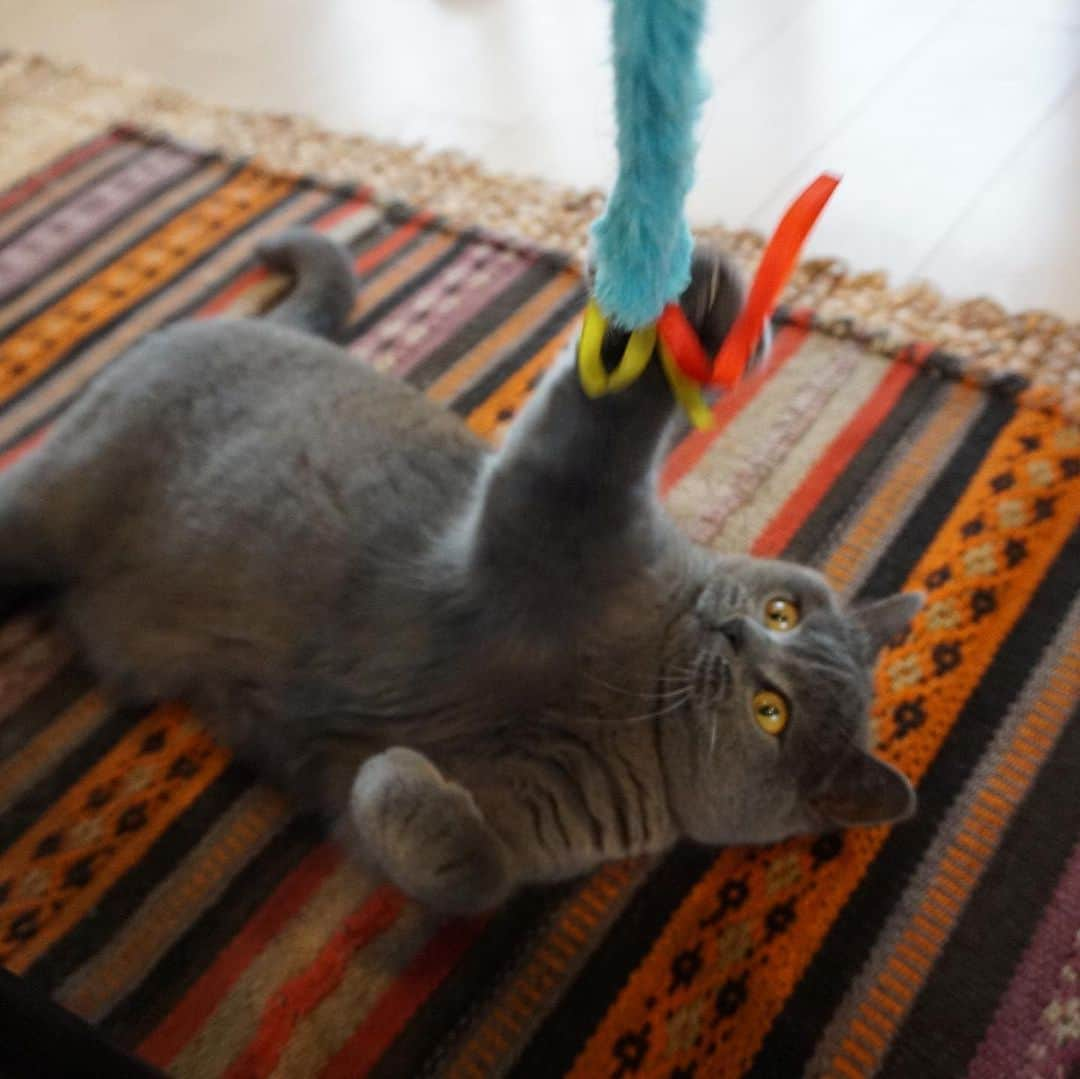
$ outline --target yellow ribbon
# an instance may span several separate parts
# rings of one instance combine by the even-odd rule
[[[623,390],[639,378],[646,368],[657,345],[657,330],[655,324],[633,331],[616,368],[608,373],[602,359],[602,347],[607,321],[594,299],[590,299],[585,310],[584,321],[578,348],[578,369],[580,382],[587,396],[594,398]],[[674,396],[695,428],[707,429],[713,425],[712,413],[698,385],[683,373],[662,341],[659,350],[664,371]]]
[[[689,420],[694,427],[700,430],[707,430],[712,428],[714,421],[713,413],[706,400],[699,385],[682,372],[667,346],[661,340],[660,345],[660,356],[664,371],[675,399],[686,413]]]

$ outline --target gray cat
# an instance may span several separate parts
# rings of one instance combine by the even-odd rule
[[[65,615],[107,685],[123,699],[184,698],[247,760],[333,820],[338,835],[369,865],[423,903],[454,913],[491,908],[522,883],[567,878],[608,859],[663,850],[683,836],[708,844],[759,843],[834,827],[898,820],[914,809],[914,793],[904,776],[869,753],[870,673],[877,648],[904,628],[921,601],[911,595],[846,609],[819,574],[791,564],[718,555],[694,546],[678,532],[656,499],[654,473],[672,424],[673,402],[657,362],[629,390],[594,401],[584,397],[570,350],[546,377],[497,453],[412,388],[377,374],[316,335],[339,336],[353,304],[355,285],[346,254],[312,232],[292,231],[263,246],[263,257],[297,277],[292,294],[265,319],[181,324],[151,335],[95,383],[39,448],[0,478],[0,573],[8,583],[42,582],[59,588]],[[699,254],[683,305],[710,350],[722,341],[742,300],[736,277],[720,257]],[[616,358],[626,338],[611,331],[604,343],[606,362]]]

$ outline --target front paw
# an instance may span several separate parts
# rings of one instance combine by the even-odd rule
[[[364,853],[374,862],[375,867],[407,894],[436,909],[455,914],[475,913],[496,907],[510,889],[504,851],[467,789],[447,778],[422,754],[397,746],[370,759],[359,770],[351,788],[349,813]]]

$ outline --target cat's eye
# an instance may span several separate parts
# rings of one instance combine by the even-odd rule
[[[762,690],[754,695],[752,706],[755,720],[761,729],[770,735],[777,736],[786,728],[789,720],[790,710],[787,702],[781,694],[771,690]]]
[[[798,604],[791,600],[783,597],[773,597],[767,601],[764,611],[764,620],[768,629],[778,632],[786,632],[792,630],[798,625],[800,618],[800,612]]]

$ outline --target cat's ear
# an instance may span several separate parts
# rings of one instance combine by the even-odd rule
[[[926,597],[922,592],[899,593],[885,599],[862,604],[852,610],[852,614],[869,639],[872,654],[876,654],[885,644],[905,630],[924,603]]]
[[[835,824],[843,826],[871,825],[896,822],[910,817],[916,808],[916,795],[906,776],[886,762],[855,746],[850,746],[839,766],[831,775],[821,790],[810,799],[811,805]]]

